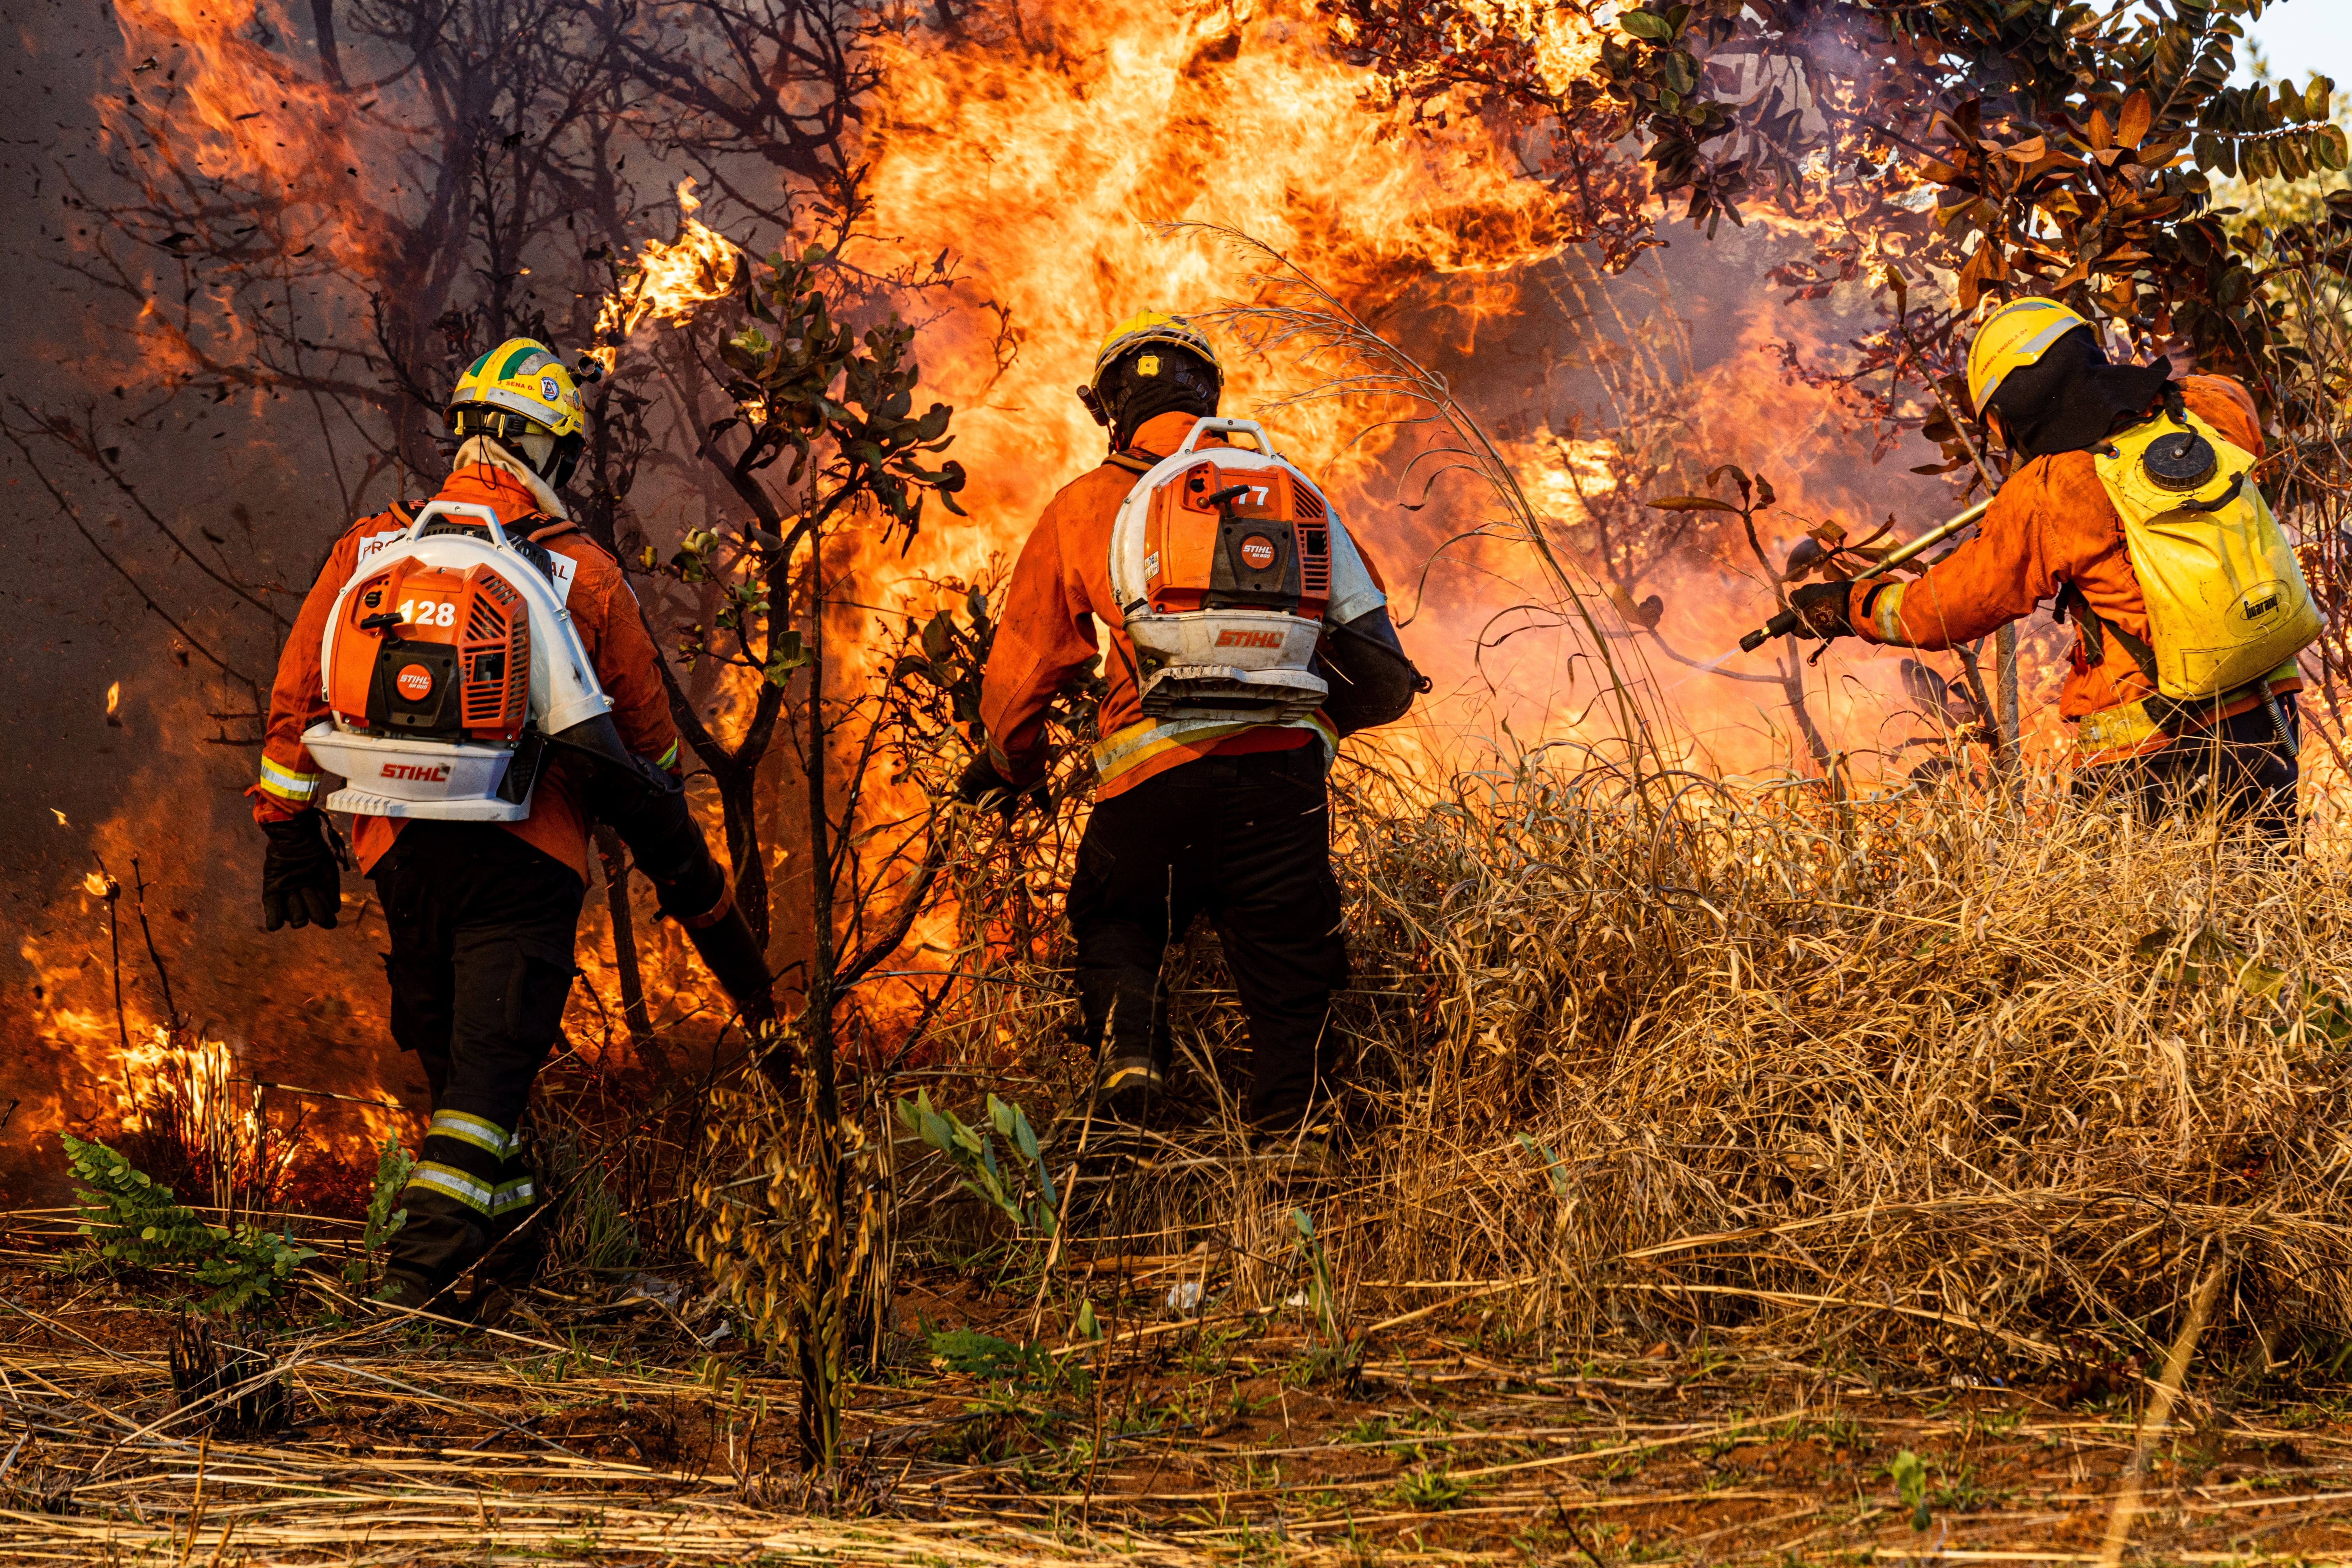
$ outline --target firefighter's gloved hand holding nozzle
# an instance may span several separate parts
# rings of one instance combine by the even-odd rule
[[[1850,617],[1852,583],[1842,579],[1801,585],[1790,594],[1790,608],[1798,620],[1792,634],[1803,638],[1819,638],[1825,641],[1855,635]]]
[[[328,931],[337,927],[341,898],[340,861],[327,839],[328,825],[323,814],[313,807],[283,819],[260,824],[268,840],[263,865],[261,891],[265,931],[275,932],[289,923],[299,929],[314,924]]]

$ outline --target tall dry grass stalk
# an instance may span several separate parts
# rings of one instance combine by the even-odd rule
[[[2078,1355],[2157,1359],[2195,1260],[2223,1241],[2239,1260],[2232,1306],[2243,1329],[2350,1330],[2352,1146],[2341,1131],[2346,1013],[2328,997],[2352,997],[2343,851],[2323,837],[2299,863],[2189,821],[2153,827],[2046,786],[2027,795],[2017,821],[1979,796],[1914,790],[1841,805],[1811,790],[1742,791],[1700,777],[1655,779],[1644,811],[1615,772],[1558,773],[1537,761],[1419,786],[1359,774],[1342,813],[1365,965],[1427,975],[1420,994],[1357,1003],[1350,1018],[1386,1124],[1361,1202],[1382,1217],[1348,1247],[1356,1267],[1388,1278],[1534,1277],[1521,1321],[1569,1339],[1769,1324],[1776,1337],[1931,1352],[1954,1364],[2047,1364]]]
[[[1461,537],[1489,535],[1513,539],[1525,546],[1562,621],[1578,628],[1601,675],[1598,682],[1627,755],[1638,761],[1652,745],[1664,718],[1637,676],[1622,668],[1622,628],[1601,589],[1554,542],[1551,521],[1531,502],[1514,467],[1440,374],[1422,365],[1357,315],[1343,300],[1274,247],[1243,232],[1214,223],[1181,222],[1157,226],[1163,237],[1201,237],[1229,249],[1244,269],[1249,297],[1197,311],[1194,319],[1232,331],[1255,353],[1283,356],[1305,374],[1305,384],[1259,409],[1267,414],[1318,402],[1343,401],[1370,415],[1359,441],[1377,430],[1402,426],[1423,438],[1408,468],[1424,495],[1451,474],[1459,474],[1491,494],[1497,516],[1476,524]]]
[[[2352,990],[2350,859],[2339,837],[2317,832],[2298,861],[2193,820],[2153,826],[2038,779],[2011,805],[1948,785],[1835,802],[1822,785],[1765,786],[1566,764],[1559,750],[1436,777],[1343,764],[1334,788],[1357,984],[1339,1007],[1345,1175],[1312,1184],[1248,1158],[1229,1109],[1246,1058],[1239,1014],[1205,932],[1171,961],[1179,1042],[1201,1122],[1160,1135],[1148,1167],[1099,1177],[1089,1227],[1130,1252],[1194,1253],[1230,1269],[1237,1303],[1265,1307],[1300,1285],[1290,1211],[1311,1210],[1357,1323],[1430,1303],[1385,1281],[1490,1283],[1496,1326],[1552,1349],[1759,1336],[1777,1349],[2003,1377],[2154,1368],[2208,1259],[2226,1247],[2232,1272],[2206,1342],[2253,1349],[2352,1334],[2352,1144],[2343,1131]],[[1024,1083],[1031,1111],[1082,1101],[1085,1062],[1047,1003],[1055,977],[1032,956],[1027,973],[1003,973],[975,1079]],[[906,1221],[912,1244],[952,1223],[936,1207]]]

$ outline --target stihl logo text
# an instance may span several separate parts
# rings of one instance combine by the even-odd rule
[[[1214,646],[1242,647],[1277,648],[1283,646],[1284,637],[1279,632],[1228,629],[1220,633]]]
[[[380,776],[386,779],[432,783],[446,782],[450,775],[450,767],[446,764],[418,764],[396,763],[389,763],[383,765]]]

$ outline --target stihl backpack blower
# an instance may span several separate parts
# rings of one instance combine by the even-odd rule
[[[1322,706],[1329,687],[1312,668],[1322,635],[1332,563],[1330,524],[1326,500],[1306,476],[1275,453],[1261,426],[1241,418],[1202,417],[1177,450],[1139,477],[1118,509],[1111,534],[1108,574],[1128,637],[1137,651],[1140,708],[1150,717],[1236,717],[1272,723],[1305,717]],[[1256,446],[1196,448],[1203,435],[1248,433]]]
[[[589,759],[588,808],[614,827],[660,893],[661,912],[679,920],[714,975],[747,1014],[764,1021],[772,1007],[766,962],[690,814],[681,784],[624,745],[587,652],[555,586],[553,555],[541,545],[511,538],[489,507],[439,500],[421,508],[404,535],[362,563],[329,613],[320,659],[328,719],[310,727],[302,741],[320,763],[346,782],[321,803],[326,809],[384,816],[493,822],[521,821],[552,749]]]

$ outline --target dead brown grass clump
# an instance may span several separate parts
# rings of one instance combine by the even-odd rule
[[[1355,1269],[1385,1279],[1526,1278],[1519,1324],[1581,1342],[1615,1330],[1656,1338],[1740,1326],[1807,1345],[1831,1340],[1980,1371],[2151,1357],[2208,1259],[2231,1258],[2231,1326],[2269,1356],[2349,1330],[2342,1045],[2352,1030],[2343,850],[2318,837],[2298,863],[2187,821],[2152,828],[2043,787],[2017,806],[1914,787],[1867,803],[1834,805],[1812,787],[1747,790],[1691,775],[1554,771],[1538,762],[1454,777],[1434,792],[1358,773],[1345,812],[1361,964],[1418,982],[1351,1009],[1380,1117],[1363,1223],[1343,1250]]]
[[[2188,821],[2151,826],[2036,780],[2015,803],[1924,784],[1840,804],[1813,784],[1742,784],[1679,773],[1557,765],[1558,751],[1432,780],[1345,764],[1334,784],[1358,984],[1342,1004],[1348,1173],[1313,1184],[1247,1163],[1226,1110],[1244,1056],[1239,1013],[1205,931],[1171,957],[1180,1043],[1203,1126],[1170,1131],[1145,1171],[1096,1176],[1095,1208],[1073,1207],[1107,1247],[1161,1258],[1191,1251],[1234,1285],[1234,1304],[1268,1307],[1305,1282],[1292,1210],[1310,1210],[1358,1327],[1459,1296],[1482,1304],[1493,1328],[1564,1351],[1731,1336],[1796,1354],[1925,1363],[1938,1373],[2097,1383],[2152,1365],[2205,1268],[2223,1259],[2231,1274],[2208,1343],[2274,1371],[2303,1352],[2332,1361],[2352,1327],[2343,1046],[2352,1034],[2344,847],[2318,831],[2298,861]],[[958,962],[973,982],[935,1021],[957,1051],[924,1070],[942,1104],[990,1088],[1021,1099],[1037,1120],[1082,1098],[1084,1054],[1066,1038],[1066,957],[1041,935],[994,968],[977,916]],[[971,911],[1045,889],[1067,833],[990,851],[987,828],[957,872]],[[986,1217],[930,1203],[904,1220],[908,1239],[985,1232]],[[937,1179],[917,1148],[901,1173],[902,1191]]]

